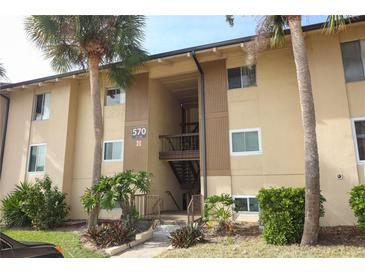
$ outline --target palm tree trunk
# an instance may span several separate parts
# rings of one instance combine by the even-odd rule
[[[296,68],[297,77],[302,115],[302,120],[304,132],[305,171],[305,218],[303,236],[302,235],[301,245],[316,245],[318,238],[320,210],[320,190],[319,159],[316,132],[316,124],[314,103],[312,91],[311,79],[308,62],[304,38],[301,23],[301,16],[291,16],[288,18],[294,57]]]
[[[92,184],[94,185],[98,183],[101,175],[102,151],[103,125],[99,84],[99,66],[100,58],[93,56],[89,57],[90,87],[92,107],[92,112],[95,142],[94,145],[93,170],[92,175]],[[98,205],[94,210],[91,211],[89,218],[88,227],[89,229],[94,228],[97,224],[99,211],[100,209]]]

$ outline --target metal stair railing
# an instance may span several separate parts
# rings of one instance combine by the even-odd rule
[[[203,217],[204,211],[204,196],[201,194],[194,194],[196,195],[192,195],[192,197],[189,203],[187,208],[188,224],[192,224],[200,219],[204,218]]]

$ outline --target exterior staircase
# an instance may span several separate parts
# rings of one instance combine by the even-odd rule
[[[199,161],[195,160],[189,160],[185,161],[169,161],[169,164],[175,176],[180,184],[182,189],[184,190],[188,190],[193,189],[196,185],[200,184],[200,168]]]

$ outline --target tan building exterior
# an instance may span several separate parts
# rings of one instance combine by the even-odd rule
[[[161,195],[163,210],[184,210],[191,194],[200,193],[210,195],[227,192],[243,203],[238,218],[246,220],[257,220],[258,216],[255,196],[261,187],[304,186],[304,162],[303,133],[294,61],[290,41],[284,48],[267,50],[259,56],[254,67],[246,67],[246,55],[243,45],[251,39],[245,38],[219,43],[155,55],[137,72],[132,86],[126,91],[120,90],[114,94],[115,86],[107,80],[106,73],[102,73],[100,84],[104,124],[104,150],[102,172],[106,176],[128,169],[147,170],[153,173],[151,194]],[[91,185],[93,136],[89,83],[87,73],[80,71],[30,81],[2,86],[1,93],[9,97],[10,101],[0,185],[0,199],[12,190],[19,182],[48,174],[59,188],[64,191],[71,206],[70,219],[79,219],[87,217],[80,203],[80,195]],[[365,134],[365,78],[347,79],[351,77],[352,62],[346,70],[346,61],[363,60],[363,76],[365,69],[365,38],[365,18],[361,17],[342,33],[330,36],[322,34],[319,25],[305,27],[305,37],[312,80],[317,119],[317,131],[320,161],[321,190],[327,200],[325,204],[326,214],[322,221],[322,225],[351,225],[356,221],[348,203],[350,189],[360,182],[365,182]],[[359,56],[348,59],[344,43],[352,41],[359,45]],[[204,117],[206,133],[206,170],[204,166],[203,145]],[[118,208],[110,212],[102,212],[102,217],[109,218],[121,215]],[[204,74],[204,89],[201,76],[193,59],[194,52]],[[5,103],[2,97],[1,110],[5,117]],[[36,97],[47,92],[50,96]],[[41,118],[35,120],[37,110]],[[0,126],[4,128],[4,118]]]

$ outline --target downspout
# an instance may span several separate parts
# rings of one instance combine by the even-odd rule
[[[0,96],[4,98],[6,101],[6,110],[4,120],[3,132],[1,137],[2,141],[0,159],[0,177],[1,177],[3,165],[4,155],[5,144],[7,132],[8,120],[10,104],[10,98],[2,94],[0,94]]]
[[[205,99],[205,91],[204,74],[203,70],[196,56],[195,51],[192,51],[191,54],[199,72],[200,78],[200,92],[202,111],[202,135],[201,133],[202,139],[202,152],[203,172],[203,176],[204,194],[204,198],[207,198],[207,160],[206,139],[206,111],[205,106],[206,108]]]

